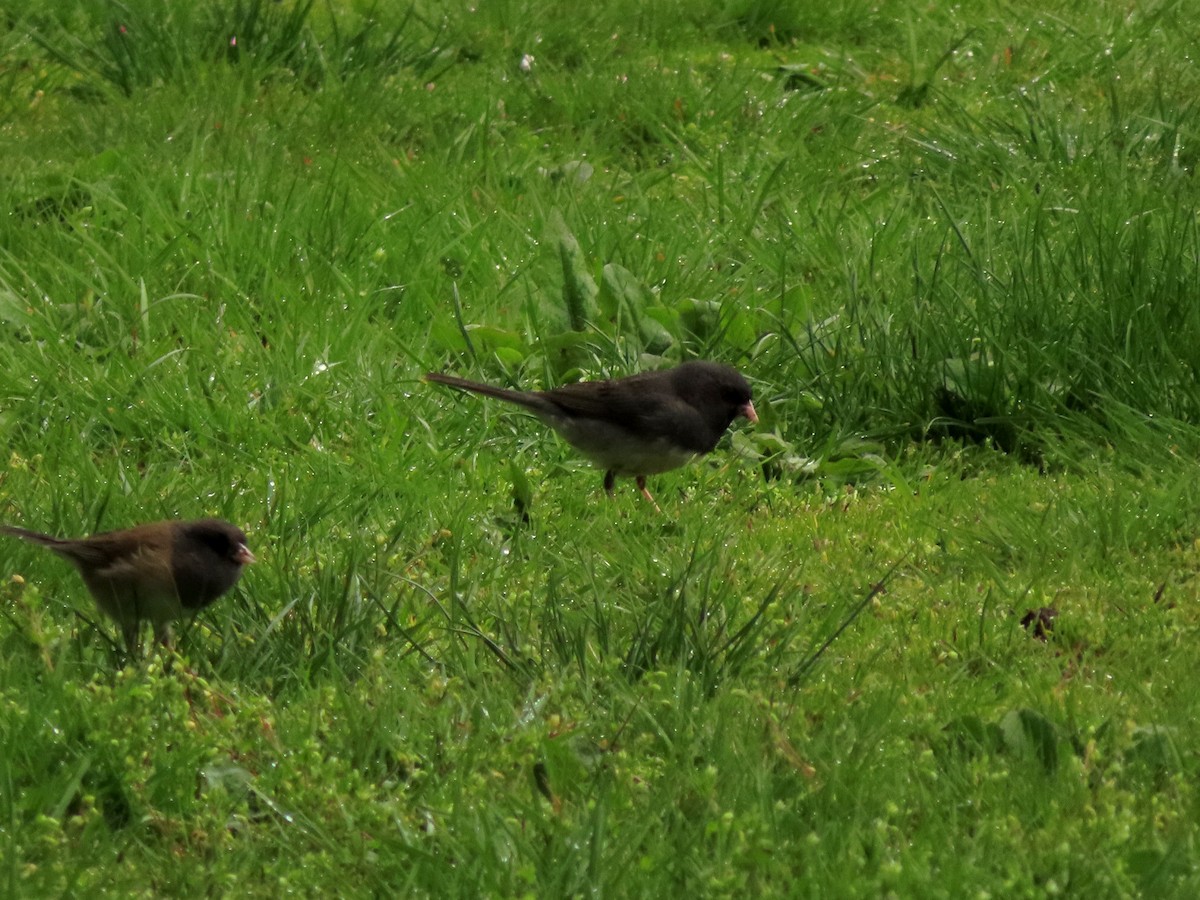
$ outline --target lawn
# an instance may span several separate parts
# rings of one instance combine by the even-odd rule
[[[0,895],[9,896],[1193,897],[1200,893],[1200,702],[1195,665],[1200,561],[1200,77],[1188,3],[706,0],[572,4],[541,0],[395,4],[48,0],[9,6],[0,29],[0,436],[0,521],[70,537],[162,518],[220,516],[244,527],[258,560],[233,592],[179,630],[175,646],[130,659],[69,566],[25,542],[0,543]],[[625,479],[608,500],[598,472],[530,415],[421,380],[429,370],[530,389],[634,373],[695,358],[732,363],[753,383],[759,425],[738,421],[713,455],[650,480],[660,514]]]

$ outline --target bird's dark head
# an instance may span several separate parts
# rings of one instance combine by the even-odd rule
[[[183,524],[181,537],[194,541],[220,559],[234,563],[239,567],[256,562],[256,558],[248,548],[246,535],[241,529],[225,521],[216,519],[205,519]]]
[[[680,395],[690,404],[699,409],[711,411],[712,421],[722,432],[739,415],[753,423],[757,423],[758,417],[752,402],[752,390],[747,380],[735,369],[727,365],[705,361],[692,361],[680,365],[672,370],[676,387]]]

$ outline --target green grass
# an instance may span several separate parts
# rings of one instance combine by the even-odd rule
[[[0,520],[69,535],[168,516],[220,515],[245,526],[259,560],[235,592],[180,632],[179,653],[126,664],[74,572],[37,548],[10,540],[0,558],[0,892],[5,895],[700,896],[1194,896],[1200,887],[1194,655],[1200,523],[1200,241],[1196,179],[1199,85],[1188,4],[759,2],[386,4],[54,2],[8,8],[0,30],[0,436]],[[609,503],[596,473],[529,417],[419,381],[430,368],[530,387],[627,373],[698,356],[732,362],[753,381],[761,426],[739,428],[709,459],[652,480],[661,517],[625,481]],[[1021,618],[1042,608],[1057,611],[1044,641]]]

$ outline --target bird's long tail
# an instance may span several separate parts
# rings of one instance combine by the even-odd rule
[[[0,525],[0,533],[6,533],[51,549],[58,549],[68,542],[52,536],[9,525]]]
[[[542,411],[545,404],[543,400],[526,392],[502,388],[449,375],[431,372],[426,374],[425,380],[446,385],[457,389],[476,393],[502,400],[536,411]]]

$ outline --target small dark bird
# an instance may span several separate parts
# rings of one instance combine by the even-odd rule
[[[658,508],[646,487],[646,476],[671,470],[713,450],[724,432],[738,415],[757,423],[750,384],[731,366],[707,361],[691,361],[667,370],[644,373],[613,380],[574,383],[545,391],[509,390],[438,373],[427,373],[426,380],[500,399],[521,406],[555,429],[567,442],[605,471],[604,488],[611,496],[616,476],[633,476],[643,495]]]
[[[0,531],[46,547],[75,565],[100,609],[120,625],[128,653],[133,654],[138,645],[140,623],[147,619],[152,622],[156,638],[165,645],[170,639],[170,622],[207,607],[236,584],[245,565],[256,562],[242,530],[223,520],[206,519],[194,521],[162,521],[78,539],[62,539],[12,526],[0,525]]]

